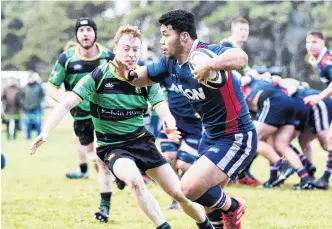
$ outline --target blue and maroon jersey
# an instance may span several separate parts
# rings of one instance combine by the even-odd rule
[[[321,94],[320,93],[321,91],[315,89],[309,88],[307,88],[300,86],[294,94],[293,97],[294,97],[302,99],[308,96],[315,95]]]
[[[161,87],[162,86],[166,89],[167,93],[167,96],[169,107],[173,115],[174,115],[191,118],[196,118],[195,113],[196,113],[193,109],[192,105],[190,103],[188,98],[183,95],[179,89],[174,81],[174,77],[169,77],[160,83]]]
[[[322,56],[318,59],[317,63],[318,71],[320,79],[325,85],[327,87],[332,81],[332,50],[324,49],[322,53]]]
[[[194,78],[189,67],[188,61],[180,66],[174,58],[167,59],[166,56],[162,56],[158,62],[147,65],[148,75],[149,79],[155,82],[161,82],[171,76],[174,84],[182,94],[188,98],[194,109],[201,117],[202,122],[205,129],[205,135],[209,138],[213,139],[222,137],[230,133],[247,132],[255,128],[250,118],[249,111],[243,96],[239,80],[229,71],[227,71],[228,79],[227,84],[218,89],[211,89],[199,83]],[[220,45],[210,45],[196,40],[193,45],[192,49],[205,48],[219,55],[228,49]]]
[[[202,128],[202,124],[201,119],[196,117],[196,112],[193,108],[188,98],[184,96],[176,85],[173,81],[173,77],[168,77],[163,81],[159,84],[166,89],[167,94],[167,98],[170,110],[175,119],[176,119],[177,127],[181,132],[191,133],[192,135],[201,136]]]
[[[263,90],[264,91],[268,90],[272,91],[281,92],[287,94],[287,93],[286,89],[282,88],[283,87],[273,85],[272,82],[265,80],[258,80],[250,76],[251,77],[251,81],[249,84],[242,86],[242,90],[244,95],[245,100],[251,101],[256,95],[259,91]]]

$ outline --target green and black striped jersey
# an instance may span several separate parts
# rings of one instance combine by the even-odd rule
[[[161,104],[165,103],[159,83],[149,87],[136,87],[131,85],[127,82],[122,80],[114,73],[113,66],[109,62],[98,67],[91,73],[78,82],[73,91],[82,101],[90,99],[90,110],[97,137],[97,142],[99,146],[122,143],[127,140],[139,137],[145,133],[144,127],[143,116],[147,109],[148,108],[147,101],[155,108]]]
[[[115,56],[111,51],[97,43],[97,47],[100,53],[94,58],[87,58],[80,56],[79,51],[79,46],[73,47],[67,50],[60,55],[49,77],[48,81],[50,85],[57,88],[63,83],[64,83],[66,91],[70,91],[74,88],[78,81],[86,75],[92,72],[96,67],[113,59]],[[80,104],[71,110],[71,114],[75,120],[83,120],[91,117],[89,109],[89,101],[82,101]]]

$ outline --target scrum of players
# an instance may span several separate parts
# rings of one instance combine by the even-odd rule
[[[69,110],[75,119],[74,128],[80,157],[80,171],[66,174],[67,179],[80,179],[88,177],[86,153],[96,154],[101,199],[99,209],[95,214],[95,219],[105,223],[109,220],[112,192],[112,181],[115,177],[116,184],[121,189],[128,185],[137,197],[138,206],[159,229],[171,228],[163,216],[156,201],[146,189],[141,173],[147,174],[157,182],[173,200],[169,209],[182,208],[197,224],[197,228],[241,228],[241,219],[246,205],[243,199],[230,197],[223,191],[228,183],[275,188],[279,187],[295,172],[299,177],[299,183],[292,187],[296,190],[315,189],[328,189],[332,166],[332,51],[326,48],[323,35],[317,31],[307,32],[306,47],[314,66],[318,68],[321,81],[327,86],[322,92],[311,88],[307,83],[266,73],[259,73],[249,67],[247,55],[241,50],[249,35],[249,23],[243,18],[239,17],[232,22],[231,29],[232,35],[213,45],[202,42],[197,39],[194,14],[183,10],[167,12],[159,18],[163,56],[159,59],[146,61],[144,66],[135,69],[140,56],[142,39],[141,31],[132,26],[121,27],[115,36],[115,46],[112,52],[97,43],[97,26],[92,18],[79,18],[75,26],[77,42],[61,54],[49,78],[50,88],[47,94],[60,102],[48,120],[41,134],[33,143],[30,153],[34,154],[40,145],[46,141],[50,131],[58,125],[62,118]],[[156,137],[160,139],[161,157],[153,142],[155,138],[142,126],[144,113],[148,112],[148,107],[154,107],[163,125]],[[310,143],[317,137],[321,146],[328,154],[325,173],[315,181],[316,168],[313,163],[314,153]],[[251,173],[250,166],[258,154],[270,161],[270,179],[262,184]],[[199,82],[207,79],[211,70],[226,70],[230,76],[220,89],[210,89]],[[189,67],[189,54],[196,48],[208,49],[219,56],[203,63],[190,63],[196,67],[193,72]],[[54,90],[63,83],[69,93],[59,93]],[[294,139],[298,139],[301,151],[291,144]],[[205,214],[197,207],[198,203],[205,207]],[[160,86],[164,89],[165,98],[161,97]],[[131,170],[133,175],[123,172],[124,168]],[[122,102],[128,106],[112,105]],[[93,146],[96,136],[98,147]],[[169,103],[163,107],[164,99]],[[150,154],[146,156],[140,152]]]

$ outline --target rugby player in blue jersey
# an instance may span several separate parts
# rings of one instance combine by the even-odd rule
[[[197,39],[195,20],[193,13],[183,10],[176,10],[163,14],[158,20],[161,25],[162,43],[163,56],[158,61],[143,67],[133,70],[125,63],[118,60],[110,62],[115,66],[122,77],[128,80],[134,76],[138,77],[130,83],[136,86],[145,86],[160,82],[169,77],[173,77],[180,92],[189,99],[195,111],[200,115],[205,131],[202,138],[199,149],[200,158],[190,167],[181,180],[182,190],[188,198],[206,207],[207,213],[220,208],[223,212],[224,229],[241,229],[241,218],[245,210],[245,201],[240,198],[230,198],[223,190],[230,179],[234,179],[251,161],[255,154],[257,146],[257,137],[255,129],[250,117],[248,108],[244,99],[238,79],[229,71],[239,69],[247,63],[248,58],[245,52],[238,48],[226,48],[220,45],[210,45],[202,42]],[[224,86],[217,89],[212,89],[199,83],[208,78],[212,70],[227,70],[228,79]],[[219,56],[205,61],[190,63],[195,66],[195,70],[191,73],[188,60],[191,51],[198,48],[208,49]]]
[[[325,41],[324,37],[322,33],[318,31],[311,31],[307,33],[306,42],[306,47],[309,54],[315,59],[321,81],[325,84],[326,88],[320,94],[308,96],[304,98],[304,102],[313,106],[317,104],[321,101],[327,98],[332,96],[332,50],[328,50],[325,45]],[[327,136],[327,147],[328,153],[327,168],[321,178],[317,180],[314,184],[317,188],[328,189],[328,183],[331,176],[332,170],[332,123],[330,123],[330,127]]]

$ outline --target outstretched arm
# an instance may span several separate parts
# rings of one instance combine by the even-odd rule
[[[32,144],[30,151],[30,154],[33,155],[40,146],[47,140],[48,136],[49,133],[59,124],[68,111],[69,111],[76,106],[80,102],[80,98],[76,95],[74,93],[70,93],[65,99],[54,108],[51,114],[46,123],[46,124],[41,133]]]
[[[116,59],[115,60],[109,62],[115,67],[117,75],[132,85],[138,87],[151,86],[162,81],[168,77],[169,77],[169,73],[167,67],[167,62],[166,57],[162,57],[157,61],[150,64],[149,65],[140,67],[134,70],[129,67],[126,63],[120,60]]]
[[[317,95],[313,95],[305,97],[304,100],[305,103],[310,105],[313,106],[323,100],[331,96],[332,96],[332,82],[331,82],[328,87],[319,94]]]

